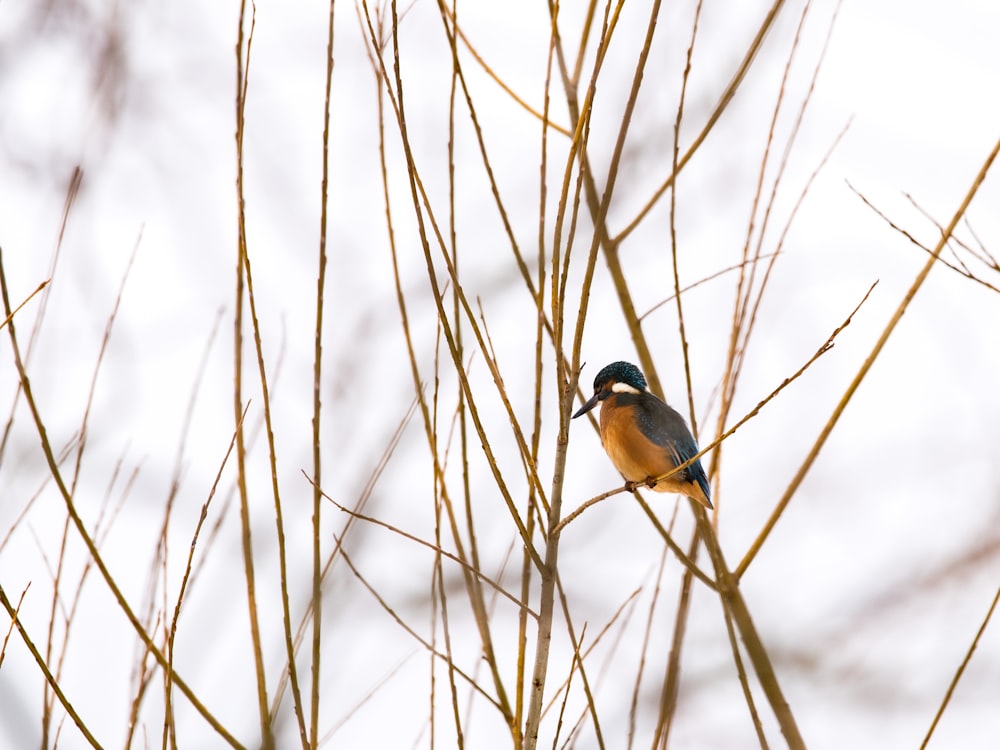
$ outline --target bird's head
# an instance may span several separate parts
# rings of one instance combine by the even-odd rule
[[[617,361],[606,366],[599,371],[594,381],[594,395],[573,415],[574,419],[588,412],[614,393],[641,393],[647,389],[647,382],[641,371],[633,364],[623,361]]]

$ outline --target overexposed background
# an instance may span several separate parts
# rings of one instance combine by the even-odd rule
[[[89,525],[104,515],[104,557],[135,608],[173,606],[196,521],[233,434],[233,306],[237,249],[235,106],[237,3],[54,1],[42,4],[0,3],[0,250],[14,304],[52,275],[52,285],[15,318],[22,346],[44,309],[28,368],[51,441],[59,449],[77,439],[108,316],[135,251],[97,384],[75,498]],[[996,592],[1000,570],[1000,295],[940,265],[931,273],[747,575],[742,588],[809,747],[918,747]],[[845,135],[814,182],[785,240],[746,360],[735,412],[740,417],[808,359],[878,280],[875,290],[829,353],[726,443],[718,494],[720,537],[731,566],[743,556],[927,257],[862,203],[854,189],[931,248],[947,225],[1000,134],[1000,10],[994,2],[920,3],[844,1],[763,240],[772,247],[808,179],[845,126]],[[328,7],[261,0],[256,9],[244,143],[248,246],[268,363],[289,549],[292,618],[297,623],[310,596],[312,379]],[[323,402],[324,491],[347,506],[358,497],[415,397],[392,277],[378,154],[377,84],[354,4],[336,5]],[[429,657],[340,565],[325,584],[321,734],[335,728],[330,747],[429,747]],[[771,118],[802,5],[788,4],[731,106],[677,181],[677,232],[684,284],[740,262]],[[233,465],[226,468],[208,523],[223,523],[183,608],[176,668],[242,743],[259,742]],[[13,415],[0,466],[0,583],[14,599],[30,584],[20,615],[37,643],[45,644],[65,516],[22,398],[6,330],[0,350],[0,413]],[[466,114],[456,133],[456,226],[465,294],[480,302],[515,410],[531,423],[535,311],[516,271]],[[633,501],[620,494],[588,511],[563,533],[561,572],[571,608],[592,639],[635,589],[647,608],[663,545]],[[139,641],[94,570],[89,571],[66,639],[60,624],[53,639],[67,696],[103,745],[120,747],[126,735]],[[694,7],[664,3],[608,221],[614,232],[630,222],[670,171],[674,119]],[[717,597],[701,588],[696,593],[673,745],[740,749],[756,742],[733,669]],[[450,54],[436,3],[412,3],[399,28],[410,142],[431,200],[447,227]],[[515,236],[532,269],[538,252],[540,127],[463,50],[463,66]],[[501,79],[536,108],[542,108],[549,29],[546,3],[459,3],[463,33]],[[709,4],[702,11],[680,138],[683,151],[701,129],[769,6]],[[684,295],[696,413],[703,438],[714,431],[736,281],[730,272]],[[381,529],[361,525],[350,533],[351,558],[404,618],[429,630],[432,554]],[[990,625],[929,747],[995,748],[1000,737],[1000,637]],[[418,361],[430,378],[436,355],[444,359],[397,133],[387,128],[396,239]],[[365,512],[427,539],[433,538],[433,473],[419,415],[408,424]],[[268,681],[272,690],[284,663],[272,504],[264,434],[259,433],[250,458],[252,518]],[[589,145],[599,184],[603,184],[648,15],[648,4],[629,2],[601,73]],[[15,632],[0,666],[0,747],[39,746],[44,679]],[[623,748],[644,616],[642,609],[593,655],[607,746]],[[673,290],[667,197],[621,247],[622,261],[640,313],[664,300]],[[635,357],[603,259],[599,258],[582,352],[584,389],[605,362]],[[516,535],[482,455],[470,456],[483,569],[498,578]],[[571,508],[621,482],[592,430],[581,419],[572,427],[564,501]],[[838,5],[817,1],[810,10],[776,130],[776,152],[783,150]],[[483,387],[479,408],[517,500],[527,493],[507,418],[469,335],[470,379]],[[688,413],[675,307],[671,301],[645,321],[668,401]],[[670,559],[664,583],[637,746],[648,743],[681,567]],[[958,234],[1000,256],[1000,177],[989,175]],[[482,704],[473,704],[464,737],[469,747],[509,747],[502,722]],[[174,475],[181,479],[172,514],[167,593],[154,589],[153,557]],[[178,697],[179,746],[214,747],[219,737]],[[569,141],[549,131],[547,244]],[[457,606],[451,624],[457,656],[474,671],[479,648],[473,618]],[[556,392],[549,382],[539,472],[550,478],[558,423]],[[160,742],[163,698],[157,694],[142,707],[139,746]],[[86,569],[86,550],[70,530],[62,568],[69,592]],[[67,189],[77,166],[84,176],[54,262]],[[455,373],[441,376],[443,435],[455,406]],[[291,746],[297,736],[286,696],[278,747]],[[579,36],[579,8],[561,8],[564,38]],[[327,552],[346,518],[326,505]],[[248,386],[250,431],[262,420],[260,391]],[[552,120],[568,127],[565,99],[553,84]],[[57,745],[80,748],[85,741],[66,720]],[[515,591],[521,550],[515,545],[503,580]],[[494,612],[501,633],[517,612],[502,600]],[[676,539],[688,539],[691,516],[682,506]],[[979,265],[976,275],[1000,287],[1000,273]],[[669,519],[674,498],[648,497]],[[568,287],[579,295],[582,249]],[[568,666],[573,652],[562,642],[554,663]],[[589,246],[591,226],[581,222],[579,245]],[[761,702],[774,747],[782,741]],[[497,645],[512,660],[514,640]]]

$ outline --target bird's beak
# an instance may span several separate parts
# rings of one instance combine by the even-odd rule
[[[595,407],[600,401],[600,392],[596,392],[571,418],[574,419],[586,413]]]

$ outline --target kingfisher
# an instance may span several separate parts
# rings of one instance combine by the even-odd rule
[[[600,403],[600,433],[603,446],[614,465],[627,481],[630,489],[642,483],[659,492],[671,492],[687,495],[711,510],[710,487],[700,460],[695,461],[679,472],[655,482],[656,477],[666,474],[698,453],[698,445],[681,415],[648,390],[646,379],[638,367],[626,361],[616,361],[604,367],[595,378],[593,396],[573,415],[574,419],[588,412]]]

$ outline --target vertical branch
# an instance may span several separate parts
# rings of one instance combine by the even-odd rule
[[[689,415],[692,432],[697,441],[698,435],[697,416],[694,404],[693,388],[691,376],[689,352],[681,293],[678,263],[678,251],[676,231],[676,177],[671,189],[669,223],[674,294],[678,317],[678,323],[688,398]],[[699,0],[692,25],[691,40],[687,50],[685,67],[682,76],[682,84],[674,127],[674,137],[671,168],[674,175],[678,173],[679,159],[680,128],[682,123],[688,83],[692,65],[692,60],[702,4]]]
[[[447,165],[448,171],[448,236],[447,245],[450,250],[452,265],[457,275],[459,262],[455,204],[456,194],[455,155],[455,120],[460,68],[455,34],[448,31],[449,17],[453,28],[458,29],[457,0],[452,0],[451,9],[445,12],[444,2],[439,2],[451,59],[448,111]],[[461,466],[461,488],[469,547],[469,560],[474,570],[480,571],[479,551],[475,533],[468,456],[468,429],[465,390],[461,381],[468,376],[460,367],[455,369],[458,379],[455,417],[459,434],[459,458]],[[448,673],[453,721],[459,750],[465,749],[465,740],[455,675],[446,589],[439,551],[436,556],[437,590],[439,596],[448,667]],[[481,599],[481,589],[471,575],[464,575],[480,633],[484,656],[495,671],[497,666],[483,607],[479,606]],[[444,486],[444,475],[435,474],[435,532],[437,547],[441,550],[442,507],[447,509],[449,517],[453,519],[453,511]],[[464,361],[460,295],[457,283],[452,285],[452,314],[454,318],[454,337],[457,361]],[[439,445],[436,427],[438,423],[439,350],[443,331],[442,321],[439,320],[435,351],[433,442],[435,454]],[[452,520],[452,536],[458,538],[457,528]],[[434,746],[433,702],[431,746]]]
[[[547,522],[550,533],[546,545],[544,562],[541,567],[539,619],[535,656],[523,743],[524,750],[533,750],[537,745],[552,634],[552,626],[558,577],[557,570],[560,530],[562,491],[569,434],[569,416],[580,372],[580,351],[597,254],[597,232],[587,258],[572,348],[572,363],[567,371],[563,351],[565,324],[565,283],[556,284],[559,267],[558,239],[554,246],[552,263],[553,286],[552,290],[554,338],[556,352],[560,426],[557,438],[549,511]],[[558,32],[558,6],[550,1],[549,6],[553,32],[552,37],[567,98],[571,103],[570,113],[575,124],[574,140],[564,178],[564,196],[568,190],[570,166],[577,158],[582,181],[588,181],[589,175],[584,156],[592,103],[605,50],[622,4],[612,18],[610,1],[606,7],[602,31],[591,79],[583,108],[577,106],[575,87],[570,81],[564,52]],[[563,280],[569,267],[569,244],[563,264]],[[557,234],[562,230],[562,209],[556,226]]]
[[[660,0],[654,0],[651,6],[644,40],[637,59],[631,85],[610,161],[602,193],[598,189],[586,150],[581,150],[580,156],[585,162],[583,173],[586,198],[594,226],[593,248],[601,247],[618,296],[618,300],[643,370],[649,379],[651,391],[663,393],[647,342],[641,331],[633,301],[629,291],[618,253],[620,244],[611,238],[606,221],[615,188],[627,137],[652,43],[660,7]],[[602,51],[606,49],[622,8],[620,2],[602,39]],[[598,61],[595,65],[595,76],[601,64],[603,53],[599,52]],[[570,109],[573,117],[578,115]]]
[[[324,295],[326,278],[329,168],[329,152],[332,78],[334,65],[334,18],[335,0],[330,0],[328,17],[324,120],[322,151],[321,211],[316,298],[316,319],[314,332],[313,413],[312,421],[313,469],[314,484],[312,518],[312,588],[311,592],[313,617],[312,636],[309,747],[318,748],[318,736],[322,626],[322,584],[323,574],[321,556],[321,494],[322,464],[321,441],[322,341],[324,315]],[[289,670],[294,662],[294,654],[290,654]]]
[[[268,716],[267,690],[258,618],[246,475],[246,449],[241,417],[243,409],[242,398],[243,383],[242,364],[243,350],[242,329],[243,325],[244,265],[247,250],[243,172],[243,146],[245,107],[249,62],[254,20],[252,12],[250,33],[247,40],[246,68],[244,64],[244,35],[246,0],[242,0],[238,21],[238,37],[236,47],[236,91],[235,102],[237,166],[238,236],[235,297],[234,302],[234,370],[233,399],[237,441],[237,458],[242,546],[252,644],[257,684],[257,694],[262,746],[267,750],[273,747],[273,737]]]
[[[283,631],[288,662],[288,672],[293,700],[293,706],[303,747],[308,745],[296,664],[291,622],[288,582],[287,557],[283,512],[278,479],[277,456],[270,402],[270,391],[267,378],[259,320],[256,303],[251,264],[248,252],[243,252],[246,287],[262,396],[264,423],[268,449],[268,457],[274,503],[279,569],[279,578]]]
[[[676,230],[676,176],[679,170],[679,150],[681,125],[683,120],[686,95],[702,4],[699,0],[692,24],[691,39],[687,49],[686,58],[674,127],[671,170],[675,177],[670,193],[669,227],[674,294],[676,304],[688,403],[689,418],[693,435],[698,438],[698,429],[690,364],[689,351],[682,300],[678,263],[678,250]],[[657,722],[657,731],[662,747],[666,747],[679,692],[681,661],[684,638],[687,632],[687,622],[690,614],[693,574],[690,569],[685,569],[682,578],[680,594],[674,620],[674,628],[661,697],[660,711]],[[696,560],[698,545],[698,534],[695,530],[687,553],[692,560]]]
[[[545,299],[546,268],[545,233],[547,194],[548,141],[551,97],[550,92],[555,37],[557,33],[557,22],[553,16],[547,55],[540,148],[538,248],[536,313],[537,317],[535,355],[534,423],[531,441],[531,458],[537,464],[542,430],[543,352],[546,314]],[[520,599],[523,605],[518,615],[517,668],[515,707],[516,747],[524,745],[525,700],[527,655],[527,606],[530,600],[531,584],[534,574],[530,557],[526,551],[522,554]],[[562,382],[564,360],[561,354],[561,347],[556,337],[563,335],[562,315],[553,318],[552,336],[557,354],[557,382]],[[553,301],[559,298],[558,250],[553,248],[551,291]],[[528,497],[527,530],[533,537],[536,527],[536,513],[531,511],[537,500],[533,487]],[[553,314],[557,306],[553,303]]]
[[[679,693],[681,658],[681,653],[687,629],[692,598],[693,572],[686,568],[681,580],[679,597],[674,619],[674,627],[660,699],[660,706],[654,738],[654,746],[666,748]],[[693,562],[697,560],[697,554],[699,546],[699,534],[695,528],[688,549],[688,556]]]
[[[452,0],[452,7],[447,11],[442,0],[439,5],[447,39],[451,65],[448,107],[448,130],[447,153],[448,179],[448,232],[446,254],[450,249],[451,265],[456,278],[459,271],[459,259],[456,221],[455,128],[456,105],[461,73],[456,40],[458,21],[457,0]],[[468,541],[469,561],[475,570],[481,570],[475,526],[468,457],[468,413],[465,394],[467,374],[459,365],[455,370],[458,378],[456,416],[459,435],[459,450],[462,484],[461,489]],[[483,642],[484,657],[491,662],[493,669],[497,667],[480,586],[474,577],[467,577],[467,584],[475,589],[471,597]],[[454,351],[454,362],[461,363],[466,358],[463,337],[461,291],[458,282],[451,284]],[[439,326],[439,340],[443,329]]]

